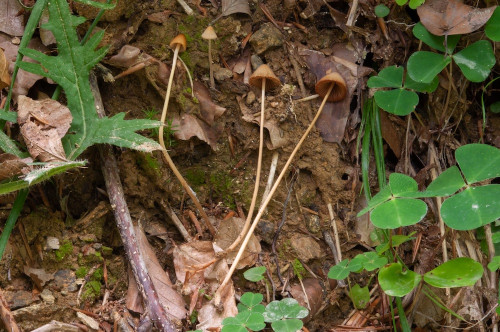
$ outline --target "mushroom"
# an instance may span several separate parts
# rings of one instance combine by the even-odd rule
[[[205,30],[201,36],[203,39],[208,40],[208,55],[209,61],[210,81],[210,87],[215,90],[215,84],[213,74],[212,58],[211,49],[211,41],[216,39],[217,37],[215,30],[214,30],[213,26],[209,25]]]
[[[257,198],[260,180],[260,176],[262,164],[262,157],[264,137],[265,106],[265,94],[266,90],[274,89],[280,86],[281,82],[275,75],[269,66],[265,64],[261,64],[251,76],[248,83],[253,86],[261,89],[261,101],[260,124],[260,132],[259,149],[257,166],[255,184],[252,199],[246,220],[243,229],[232,244],[222,252],[218,253],[218,258],[234,250],[241,241],[243,237],[248,230],[253,214]]]
[[[276,181],[270,191],[268,195],[262,203],[255,218],[252,223],[234,260],[229,271],[226,275],[215,294],[214,301],[215,306],[220,305],[222,292],[229,281],[236,268],[247,245],[258,223],[271,199],[289,167],[295,155],[306,138],[314,126],[322,111],[327,101],[334,102],[344,99],[347,94],[347,87],[345,81],[340,74],[334,72],[332,73],[328,73],[318,81],[315,87],[316,93],[323,97],[323,100],[314,118],[290,155]]]
[[[164,142],[164,127],[168,106],[176,64],[179,51],[184,53],[187,43],[186,38],[183,34],[179,34],[170,42],[170,47],[175,49],[172,62],[172,67],[167,87],[166,95],[161,117],[161,126],[159,132],[159,144],[163,147],[162,151],[163,155],[171,169],[197,208],[212,236],[215,236],[216,231],[210,222],[208,216],[202,207],[194,192],[177,168],[169,155]]]

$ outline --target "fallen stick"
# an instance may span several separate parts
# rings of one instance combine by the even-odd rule
[[[134,228],[125,198],[119,175],[117,163],[111,147],[107,145],[99,145],[98,149],[101,159],[101,165],[111,206],[115,217],[116,222],[128,260],[131,266],[138,288],[142,295],[150,317],[155,327],[161,331],[168,332],[173,332],[177,331],[160,302],[157,293],[147,270],[144,258],[139,248]],[[95,100],[95,104],[98,115],[101,117],[105,116],[104,108],[95,75],[91,74],[90,80],[91,86]]]

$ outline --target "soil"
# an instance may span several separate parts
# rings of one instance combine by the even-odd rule
[[[117,323],[116,313],[135,327],[139,325],[140,315],[128,310],[125,301],[129,280],[127,262],[106,193],[97,150],[92,147],[82,156],[89,161],[88,167],[71,171],[32,189],[0,266],[0,286],[19,326],[27,332],[52,321],[77,322],[77,313],[84,313],[98,321],[101,330],[110,331]],[[332,230],[327,204],[332,204],[339,232],[343,258],[351,258],[373,244],[356,213],[367,204],[361,197],[360,161],[357,146],[361,115],[360,101],[367,96],[366,77],[360,77],[353,91],[346,123],[337,142],[325,141],[318,129],[313,130],[295,157],[289,172],[275,194],[257,231],[262,247],[259,261],[269,269],[275,283],[279,284],[271,247],[277,226],[282,220],[283,208],[289,189],[293,186],[292,197],[286,208],[286,221],[276,243],[281,275],[297,284],[291,265],[298,257],[306,268],[306,277],[320,279],[320,308],[304,325],[311,331],[327,331],[344,323],[354,309],[346,289],[327,278],[328,271],[335,263],[332,251],[324,239],[324,233]],[[262,198],[274,152],[279,152],[278,173],[309,124],[320,103],[316,100],[301,102],[296,101],[313,93],[316,79],[299,49],[318,51],[329,57],[338,47],[347,50],[356,65],[379,69],[389,65],[405,63],[409,55],[418,48],[418,41],[411,36],[410,27],[418,18],[415,12],[392,6],[389,40],[385,40],[372,12],[374,1],[360,1],[356,26],[349,37],[323,2],[267,0],[265,6],[275,21],[288,23],[284,28],[277,23],[282,45],[273,47],[258,55],[261,61],[269,65],[281,81],[296,88],[270,91],[266,100],[267,121],[274,123],[284,144],[276,148],[267,129],[258,203]],[[227,110],[210,126],[216,136],[215,147],[196,137],[185,140],[178,139],[179,127],[172,127],[173,137],[169,152],[178,168],[191,185],[209,216],[221,221],[230,211],[248,213],[255,179],[259,138],[259,125],[243,120],[242,105],[255,115],[260,111],[260,90],[244,84],[244,73],[233,70],[231,77],[216,81],[216,88],[209,90],[213,102]],[[178,33],[185,33],[189,48],[181,56],[195,80],[209,87],[208,48],[200,33],[221,13],[217,1],[201,1],[206,16],[196,8],[194,1],[189,3],[196,13],[188,16],[174,0],[142,1],[120,0],[115,9],[105,14],[97,28],[107,31],[101,45],[111,45],[104,64],[115,75],[124,70],[105,63],[125,45],[134,46],[171,67],[172,52],[167,43]],[[478,101],[481,85],[457,80],[449,98],[450,124],[438,135],[443,100],[447,98],[449,81],[443,76],[437,91],[429,97],[421,96],[418,118],[389,116],[385,119],[386,130],[397,134],[384,136],[388,172],[403,171],[412,176],[421,175],[421,183],[428,183],[429,175],[418,173],[429,164],[426,145],[432,137],[440,148],[439,155],[445,163],[452,163],[454,148],[466,143],[478,141],[481,115]],[[160,263],[176,284],[172,249],[185,242],[166,212],[167,204],[185,222],[192,237],[198,234],[186,214],[187,210],[198,213],[158,150],[152,154],[115,148],[120,175],[132,219],[144,229]],[[100,89],[107,115],[126,112],[128,118],[145,118],[148,110],[162,110],[166,83],[155,63],[144,69],[110,83],[100,80]],[[256,53],[250,44],[243,46],[249,36],[270,22],[257,1],[250,1],[251,16],[239,13],[220,18],[214,25],[219,38],[212,45],[217,74],[223,74],[224,63],[240,65]],[[200,105],[188,94],[189,80],[183,67],[177,66],[168,118],[187,113],[200,115]],[[247,282],[239,271],[233,278],[237,295],[250,291],[266,293],[264,284]],[[492,115],[484,136],[487,142],[499,145],[499,115]],[[437,315],[428,320],[419,319],[418,329],[435,330],[444,317]],[[96,10],[74,2],[74,11],[88,19],[95,17]],[[344,16],[350,11],[347,0],[329,3]],[[5,221],[13,199],[5,196],[0,218]],[[310,248],[293,247],[298,236],[313,242]],[[351,281],[369,285],[371,275],[359,274]],[[390,326],[390,316],[379,316],[377,324]],[[210,233],[204,228],[200,240],[212,240]],[[308,20],[300,16],[305,10],[314,12]],[[372,168],[370,183],[376,188],[376,175]],[[47,245],[54,237],[60,243],[55,248]],[[156,139],[155,131],[144,131],[143,135]],[[412,247],[401,247],[411,260]],[[184,330],[195,329],[195,324],[184,322]],[[297,75],[301,75],[306,95],[302,93]],[[427,225],[435,227],[434,216],[428,216]],[[26,271],[26,266],[41,269],[34,272]],[[300,249],[312,252],[306,259]],[[162,20],[150,17],[156,13]],[[161,118],[158,111],[152,118]]]

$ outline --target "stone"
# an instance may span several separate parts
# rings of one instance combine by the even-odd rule
[[[68,292],[74,292],[78,290],[78,287],[76,283],[76,276],[74,272],[70,270],[66,269],[57,271],[54,275],[54,280],[50,284],[50,288],[56,291],[62,291],[64,290]]]
[[[99,328],[99,323],[93,318],[81,312],[76,312],[77,316],[80,320],[83,323],[91,329],[97,331]]]
[[[3,294],[11,310],[13,310],[26,307],[37,301],[38,301],[38,296],[34,295],[29,291],[20,290],[18,291],[4,291]]]
[[[41,297],[44,302],[48,304],[54,304],[55,302],[55,298],[51,291],[48,289],[44,289],[40,294]]]
[[[215,64],[214,63],[213,71],[214,79],[220,82],[233,77],[233,72],[230,70],[226,68],[220,67],[219,65]]]
[[[47,237],[45,249],[48,250],[56,250],[60,248],[60,244],[59,239],[55,237],[50,236],[48,237]]]
[[[253,54],[251,57],[250,62],[251,60],[252,69],[255,71],[258,67],[264,63],[262,59],[257,55]]]
[[[246,97],[246,100],[245,101],[247,105],[251,105],[256,99],[255,93],[253,91],[249,91]]]
[[[321,258],[323,255],[320,245],[316,241],[310,237],[301,235],[294,235],[290,240],[292,248],[293,248],[298,256],[298,258],[304,262],[307,262],[313,259]]]
[[[249,41],[251,46],[258,55],[262,54],[268,50],[274,48],[282,46],[284,42],[283,36],[279,30],[270,23],[264,23],[258,31],[253,34]]]

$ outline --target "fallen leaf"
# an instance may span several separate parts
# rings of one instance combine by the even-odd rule
[[[136,313],[143,314],[144,312],[144,308],[142,302],[142,296],[138,289],[137,284],[130,266],[127,270],[128,278],[128,284],[127,293],[125,299],[125,304],[127,309]]]
[[[382,136],[389,146],[395,155],[398,160],[401,156],[403,141],[404,143],[405,131],[398,124],[392,121],[387,112],[380,112],[380,120]]]
[[[121,48],[117,54],[111,57],[105,62],[110,65],[117,67],[126,68],[130,67],[138,63],[149,61],[154,58],[147,53],[143,53],[139,48],[130,45],[126,45]]]
[[[32,268],[28,266],[24,266],[24,273],[31,278],[31,279],[35,284],[37,289],[42,290],[46,283],[53,279],[54,279],[54,274],[50,273],[47,273],[44,269],[40,269]]]
[[[11,154],[6,153],[2,153],[0,156],[0,181],[18,175],[23,174],[27,174],[31,168],[25,162],[31,162],[31,160],[23,160],[16,156]]]
[[[214,123],[214,120],[220,117],[226,110],[226,108],[219,106],[213,102],[208,89],[205,85],[198,81],[194,81],[193,86],[194,94],[198,101],[200,105],[200,110],[201,116],[211,127]]]
[[[55,100],[49,99],[38,101],[25,96],[19,96],[18,101],[18,122],[20,126],[20,130],[31,156],[35,159],[38,159],[45,162],[66,160],[64,149],[62,145],[61,138],[65,135],[71,124],[72,118],[71,113],[67,107]]]
[[[229,270],[225,259],[222,259],[204,268],[199,267],[215,259],[215,254],[211,241],[193,241],[177,247],[173,250],[174,264],[177,278],[183,285],[182,289],[184,295],[190,295],[193,301],[198,302],[198,295],[203,287],[203,294],[211,295],[215,293],[220,284],[227,274]],[[204,331],[211,327],[220,327],[223,319],[227,317],[234,316],[238,313],[234,297],[235,291],[231,280],[221,294],[221,302],[223,305],[223,310],[218,310],[213,303],[213,298],[209,301],[204,297],[201,299],[202,305],[198,312],[199,323],[196,328]],[[190,307],[195,306],[192,302]]]
[[[268,131],[269,133],[270,140],[266,140],[266,145],[269,150],[276,149],[286,145],[289,141],[288,137],[287,137],[283,131],[279,126],[277,120],[273,118],[265,119],[264,126]],[[251,109],[246,106],[244,101],[242,97],[238,96],[236,98],[240,107],[240,109],[243,115],[242,119],[248,122],[258,124],[260,125],[260,116],[255,116]]]
[[[153,13],[148,15],[147,18],[148,20],[152,22],[161,24],[167,22],[171,14],[172,16],[173,12],[169,10],[164,10],[164,11]]]
[[[314,278],[306,278],[301,281],[304,287],[303,289],[300,283],[291,284],[290,292],[293,298],[297,300],[300,305],[309,309],[309,313],[307,317],[303,318],[305,322],[309,321],[320,309],[323,303],[323,289],[318,279]],[[307,305],[309,302],[309,306]]]
[[[233,217],[220,222],[216,236],[214,240],[214,248],[215,252],[224,250],[230,246],[238,236],[243,228],[245,221],[245,219]],[[238,264],[237,269],[241,269],[247,266],[253,266],[257,260],[258,255],[261,251],[260,241],[253,235],[252,235],[244,252]],[[228,254],[226,258],[229,264],[231,264],[236,256],[238,250],[236,250]]]
[[[11,36],[22,36],[24,32],[24,15],[17,15],[23,8],[18,0],[0,0],[0,8],[3,8],[0,12],[0,32],[3,32]]]
[[[3,49],[0,48],[0,90],[11,85],[11,78],[8,72],[8,65]]]
[[[211,146],[213,150],[216,150],[217,145],[217,141],[219,134],[216,129],[210,126],[205,122],[190,114],[184,114],[179,116],[174,116],[172,120],[172,126],[175,130],[174,135],[175,138],[183,140],[188,140],[192,137],[197,137],[201,140],[206,142]]]
[[[317,121],[316,126],[319,130],[322,137],[325,141],[340,143],[343,139],[345,128],[350,112],[350,107],[353,95],[358,83],[358,80],[372,72],[372,68],[361,67],[344,58],[344,54],[335,55],[328,57],[320,52],[307,49],[303,49],[298,52],[305,60],[309,68],[319,81],[327,72],[336,71],[343,77],[347,84],[348,92],[347,97],[338,102],[327,102],[320,116]]]
[[[422,23],[430,33],[438,36],[464,34],[470,33],[479,29],[488,21],[496,7],[496,6],[481,9],[469,6],[458,0],[427,0],[424,4],[416,9]]]
[[[242,13],[246,14],[251,15],[251,13],[249,5],[248,0],[222,0],[222,16],[227,16],[236,13]]]
[[[181,320],[185,318],[187,313],[185,306],[185,302],[180,294],[174,289],[167,272],[164,271],[157,258],[155,253],[151,247],[143,231],[140,227],[135,227],[135,231],[136,233],[138,246],[143,255],[148,273],[150,275],[160,302],[169,316],[177,326],[182,326]]]

